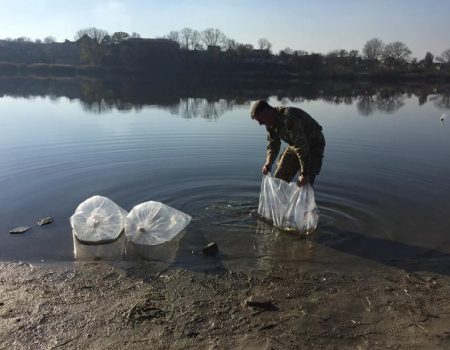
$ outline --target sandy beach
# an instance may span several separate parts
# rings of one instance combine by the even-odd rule
[[[225,270],[195,271],[174,267],[158,266],[153,262],[117,263],[98,262],[49,264],[11,263],[1,263],[0,276],[0,349],[289,349],[450,349],[450,262],[448,258],[411,262],[407,269],[377,263],[374,267],[356,272],[338,272],[332,268],[321,267],[320,271],[304,271],[281,265],[268,271],[237,272]]]

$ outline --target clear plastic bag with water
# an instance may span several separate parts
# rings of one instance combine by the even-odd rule
[[[158,245],[170,241],[184,229],[191,222],[191,216],[162,203],[154,201],[149,201],[140,204],[134,207],[127,216],[125,222],[125,233],[129,241],[136,244],[147,245]]]
[[[319,212],[315,202],[314,191],[311,185],[307,184],[300,187],[294,182],[289,183],[268,174],[263,176],[258,211],[258,215],[269,221],[282,230],[295,231],[302,234],[308,234],[313,232],[317,226],[319,216]]]
[[[75,213],[71,216],[70,221],[74,234],[79,241],[83,243],[104,243],[116,240],[124,229],[127,212],[111,200],[102,196],[97,195],[87,199],[76,208]]]

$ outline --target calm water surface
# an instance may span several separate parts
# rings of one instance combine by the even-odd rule
[[[202,99],[181,98],[178,104],[165,107],[143,106],[121,110],[99,106],[94,110],[76,99],[43,97],[22,98],[3,96],[0,101],[0,258],[4,260],[73,260],[73,244],[69,219],[80,202],[95,194],[107,196],[128,211],[135,205],[148,200],[160,201],[192,215],[193,221],[179,240],[173,258],[176,265],[191,266],[204,263],[205,258],[191,253],[211,241],[218,242],[222,254],[215,263],[246,267],[264,267],[273,264],[364,263],[433,257],[450,254],[450,118],[442,124],[440,117],[447,110],[437,102],[443,96],[431,95],[426,103],[420,105],[416,96],[399,95],[381,106],[371,99],[361,97],[343,101],[269,99],[273,105],[284,104],[301,107],[317,119],[324,129],[327,145],[322,172],[316,183],[316,199],[321,213],[318,230],[308,239],[281,233],[256,220],[252,214],[257,209],[261,179],[260,171],[265,159],[265,130],[249,118],[250,101],[244,102],[221,100],[212,103]],[[33,226],[31,230],[21,235],[9,235],[8,230],[21,225]],[[52,215],[55,223],[42,227],[36,225],[37,219]]]

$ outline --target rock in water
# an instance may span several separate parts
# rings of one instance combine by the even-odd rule
[[[49,224],[53,222],[53,218],[51,217],[46,217],[41,219],[37,222],[40,226]]]
[[[19,226],[21,227],[17,227],[9,231],[10,234],[20,234],[25,232],[29,230],[32,227],[26,226]]]
[[[208,244],[203,248],[203,254],[210,256],[215,256],[218,252],[219,251],[217,243],[213,242]]]

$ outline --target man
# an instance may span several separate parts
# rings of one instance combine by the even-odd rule
[[[281,139],[289,145],[284,151],[280,157],[274,177],[290,182],[300,169],[298,181],[298,185],[302,186],[309,183],[313,186],[316,175],[320,173],[325,145],[325,141],[322,131],[322,127],[308,114],[304,111],[298,108],[288,107],[279,107],[275,108],[271,106],[265,101],[259,100],[253,106],[251,113],[252,119],[258,121],[260,125],[265,125],[268,132],[268,141],[266,162],[261,170],[265,175],[270,171],[280,149]]]

